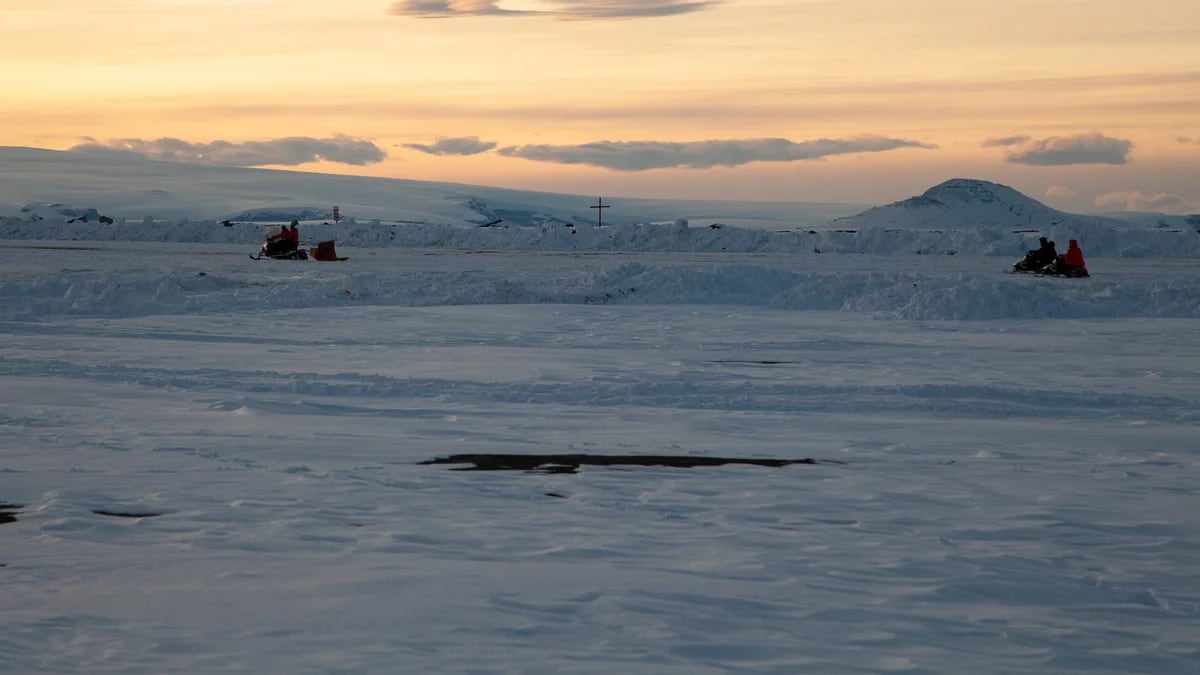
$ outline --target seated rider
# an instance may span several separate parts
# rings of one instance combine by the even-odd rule
[[[288,252],[295,252],[299,246],[299,242],[298,221],[292,220],[290,226],[288,237]]]
[[[1082,252],[1076,239],[1070,239],[1068,249],[1063,255],[1058,258],[1059,267],[1058,271],[1069,276],[1087,276],[1086,263]]]
[[[1042,269],[1042,268],[1055,262],[1057,254],[1054,242],[1049,240],[1044,235],[1038,239],[1040,245],[1038,249],[1029,250],[1021,264],[1022,269],[1033,271]]]
[[[1045,237],[1040,237],[1040,248],[1037,250],[1038,260],[1041,266],[1053,263],[1057,259],[1058,255],[1056,249],[1055,242],[1049,240]]]
[[[283,225],[279,231],[268,235],[267,240],[263,245],[261,249],[262,254],[273,256],[279,255],[288,252],[290,245],[290,240],[291,234],[287,226]]]

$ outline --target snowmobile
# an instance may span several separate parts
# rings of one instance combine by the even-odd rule
[[[287,260],[307,260],[309,256],[306,250],[301,248],[279,247],[277,242],[267,241],[260,249],[257,255],[250,254],[250,258],[256,260],[264,259]]]
[[[320,241],[317,246],[309,248],[281,248],[277,242],[268,240],[262,247],[257,255],[252,254],[248,257],[254,260],[268,259],[285,260],[345,261],[349,258],[337,254],[335,246],[335,240]]]
[[[1013,264],[1012,269],[1014,273],[1036,274],[1069,278],[1084,278],[1090,276],[1086,267],[1069,267],[1062,264],[1060,260],[1046,264],[1041,264],[1031,261],[1029,254],[1024,259]]]

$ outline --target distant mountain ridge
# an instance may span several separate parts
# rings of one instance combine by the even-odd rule
[[[0,218],[96,221],[100,215],[119,221],[221,222],[332,221],[332,207],[339,206],[343,224],[373,222],[425,226],[475,227],[488,225],[561,229],[598,224],[597,196],[564,194],[405,179],[376,178],[256,168],[213,166],[151,160],[134,155],[93,155],[29,148],[0,147]],[[952,230],[991,242],[999,235],[1045,233],[1060,241],[1074,237],[1089,239],[1093,248],[1102,233],[1152,229],[1193,234],[1200,227],[1189,218],[1134,214],[1129,217],[1074,214],[1054,209],[1007,186],[980,179],[954,178],[933,186],[920,195],[882,206],[788,202],[683,200],[605,197],[604,225],[653,225],[747,229],[767,233],[851,230],[865,234],[902,230],[928,234],[934,249],[943,245],[941,234]]]
[[[298,219],[305,241],[337,240],[339,247],[393,247],[483,250],[622,251],[680,251],[710,253],[926,255],[976,255],[1020,258],[1043,234],[1060,243],[1078,237],[1089,257],[1200,259],[1200,228],[1183,219],[1133,222],[1121,219],[1078,215],[1052,209],[1006,186],[982,180],[953,178],[909,199],[879,207],[821,204],[604,198],[604,227],[599,227],[596,196],[536,192],[479,186],[236,167],[216,167],[147,160],[139,157],[103,157],[0,147],[0,240],[153,241],[246,245],[256,251],[267,226]],[[340,221],[333,222],[332,207],[339,206]]]
[[[1054,209],[1008,186],[979,179],[954,178],[933,186],[920,195],[882,206],[872,208],[855,215],[836,219],[832,223],[845,227],[915,229],[960,229],[986,226],[1024,229],[1063,228],[1082,232],[1102,228],[1128,228],[1131,224],[1127,221],[1112,218],[1074,214]]]
[[[0,146],[0,216],[21,217],[26,206],[47,217],[92,209],[114,218],[139,219],[241,220],[331,218],[331,208],[337,204],[344,219],[433,224],[480,225],[500,220],[515,227],[597,222],[596,195],[556,193],[408,179],[352,176],[259,168],[217,166],[152,160],[137,156],[98,156],[54,150]],[[762,229],[823,225],[831,219],[863,209],[867,203],[850,204],[629,198],[603,194],[604,202],[612,207],[603,214],[605,223],[670,222],[683,218],[698,225],[714,223]]]

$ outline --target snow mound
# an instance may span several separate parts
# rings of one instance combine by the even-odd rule
[[[1056,210],[1005,185],[975,179],[955,178],[936,185],[920,195],[887,205],[873,208],[856,215],[835,220],[842,227],[918,229],[958,229],[984,226],[1017,229],[1038,229],[1055,228],[1069,232],[1069,238],[1083,239],[1087,233],[1108,229],[1130,229],[1132,224],[1118,219],[1079,215]]]
[[[1200,319],[1200,277],[1188,261],[1159,261],[1151,271],[1138,261],[1104,261],[1093,278],[1074,280],[1005,273],[1007,262],[976,256],[935,256],[915,257],[855,255],[796,256],[775,254],[612,252],[460,251],[338,246],[348,262],[250,261],[238,246],[208,244],[128,243],[113,246],[45,243],[0,243],[0,302],[9,321],[42,321],[66,318],[109,318],[158,315],[207,315],[274,310],[320,317],[323,311],[350,306],[415,307],[462,305],[715,305],[795,311],[835,311],[864,313],[887,319],[930,320],[1093,319],[1126,317]]]
[[[260,215],[245,221],[124,219],[108,222],[45,211],[45,215],[0,216],[0,240],[165,242],[244,245],[251,253],[278,223],[299,220],[303,246],[312,246],[321,241],[333,239],[341,246],[491,250],[631,252],[784,253],[808,257],[843,254],[868,254],[886,256],[945,256],[964,255],[1001,256],[1015,261],[1037,245],[1037,237],[1043,234],[1059,242],[1078,238],[1090,262],[1098,258],[1200,259],[1200,232],[1192,228],[1142,230],[1129,227],[1097,227],[1084,233],[1063,224],[1042,224],[1021,228],[981,225],[958,228],[802,228],[775,231],[719,225],[693,227],[683,223],[623,223],[598,227],[593,224],[552,222],[529,226],[510,225],[507,221],[487,225],[344,219],[338,224],[325,219],[305,220],[305,216],[319,215],[302,208],[269,211],[278,221],[259,220]]]

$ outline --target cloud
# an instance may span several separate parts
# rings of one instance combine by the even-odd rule
[[[982,147],[1002,147],[1022,144],[1031,140],[1031,137],[1024,135],[1015,135],[1006,137],[990,138],[983,141]]]
[[[1192,138],[1183,136],[1179,136],[1175,139],[1179,144],[1196,145],[1200,145],[1200,138]]]
[[[134,139],[117,139],[101,142],[88,138],[83,143],[70,148],[71,152],[94,154],[109,153],[131,154],[157,160],[226,166],[296,165],[320,161],[354,165],[362,165],[381,162],[387,154],[372,142],[339,135],[329,138],[290,137],[263,141],[251,141],[236,143],[219,140],[208,143],[195,143],[173,138],[162,138],[154,140]]]
[[[1094,203],[1096,207],[1107,210],[1124,211],[1156,212],[1174,214],[1200,213],[1200,199],[1193,199],[1173,194],[1164,193],[1148,194],[1138,191],[1123,191],[1105,194],[1095,198]]]
[[[1044,195],[1047,199],[1054,200],[1069,200],[1078,196],[1074,190],[1068,187],[1060,186],[1052,186],[1047,188]]]
[[[481,141],[478,137],[470,136],[469,137],[441,138],[432,144],[404,144],[400,146],[429,154],[442,156],[449,155],[457,155],[466,156],[479,154],[490,150],[496,147],[497,143]]]
[[[908,147],[932,149],[936,146],[911,140],[871,136],[860,136],[848,139],[821,139],[798,142],[775,138],[681,142],[629,141],[606,141],[564,146],[542,145],[509,146],[497,150],[500,155],[539,161],[566,164],[581,164],[623,171],[634,171],[677,167],[703,169],[718,166],[735,166],[753,162],[787,162],[813,159],[842,154],[884,151]]]
[[[719,0],[542,0],[532,3],[528,1],[513,5],[501,0],[398,0],[390,5],[387,14],[420,18],[446,18],[476,16],[541,16],[559,19],[588,20],[593,19],[624,19],[669,16],[705,10],[717,4]]]
[[[1085,164],[1108,164],[1117,165],[1126,164],[1133,144],[1130,140],[1108,137],[1098,133],[1091,133],[1065,137],[1053,137],[1029,142],[1024,148],[1009,153],[1007,157],[1008,162],[1038,166],[1055,166]]]

